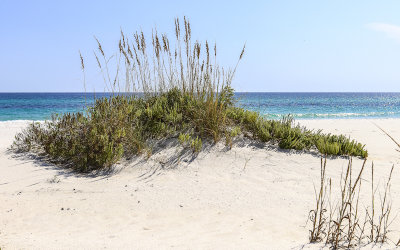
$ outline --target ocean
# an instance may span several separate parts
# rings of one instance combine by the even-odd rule
[[[241,92],[235,94],[237,101],[236,105],[252,111],[257,111],[267,118],[274,119],[279,119],[286,115],[291,114],[296,119],[328,119],[369,118],[400,118],[400,93],[307,93],[247,93]],[[111,95],[107,93],[4,93],[0,93],[0,121],[17,120],[43,120],[50,119],[53,113],[62,113],[83,111],[85,106],[93,103],[94,97],[99,98]]]

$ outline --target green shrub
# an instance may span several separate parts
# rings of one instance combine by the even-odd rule
[[[194,152],[199,152],[202,147],[202,138],[212,140],[221,137],[228,125],[218,118],[218,114],[224,115],[226,108],[220,108],[216,111],[204,112],[210,104],[206,101],[199,100],[174,88],[167,92],[159,95],[147,98],[139,98],[121,95],[96,100],[95,104],[87,109],[86,113],[65,114],[60,116],[54,116],[51,121],[47,121],[43,124],[37,123],[32,124],[15,138],[14,148],[19,151],[33,151],[39,153],[43,153],[52,161],[70,166],[76,170],[84,172],[96,169],[109,167],[117,162],[123,157],[129,158],[140,153],[149,152],[148,140],[172,137],[176,134],[180,133],[178,138],[181,144],[185,144],[192,148]],[[216,112],[214,121],[205,117],[213,112]],[[191,128],[193,139],[191,135],[183,132]]]
[[[273,141],[277,142],[280,148],[287,149],[306,150],[317,149],[321,154],[328,155],[341,155],[358,156],[364,158],[368,156],[365,146],[342,135],[322,134],[320,131],[314,132],[304,127],[295,124],[292,117],[288,116],[279,121],[273,120],[266,120],[257,113],[232,106],[227,112],[228,117],[232,120],[234,124],[240,124],[242,131],[247,132],[252,138],[260,140],[264,142]]]
[[[147,98],[138,98],[131,96],[116,96],[109,98],[98,99],[93,106],[88,108],[86,113],[65,114],[60,116],[54,116],[52,120],[43,124],[33,123],[21,133],[16,135],[14,143],[14,148],[19,151],[31,151],[45,154],[52,161],[70,166],[76,170],[85,172],[94,169],[109,167],[116,163],[123,157],[129,158],[135,155],[150,151],[148,143],[149,139],[157,139],[173,137],[177,134],[180,143],[191,147],[195,153],[202,149],[202,140],[217,142],[221,137],[225,137],[227,146],[232,147],[232,139],[240,134],[244,134],[256,140],[275,143],[282,149],[309,150],[315,148],[323,155],[344,155],[357,156],[365,158],[368,154],[363,145],[342,135],[323,134],[319,132],[314,132],[294,124],[292,118],[287,117],[280,121],[266,120],[256,113],[228,105],[213,112],[207,112],[207,108],[210,104],[206,101],[202,102],[179,91],[173,89],[168,92],[155,97]],[[213,113],[215,118],[206,118]],[[188,129],[193,132],[187,134]]]

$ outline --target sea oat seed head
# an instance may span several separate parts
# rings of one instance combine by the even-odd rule
[[[84,65],[84,61],[80,51],[79,52],[81,63],[81,67],[83,71],[85,67]]]

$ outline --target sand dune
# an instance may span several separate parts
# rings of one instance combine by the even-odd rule
[[[176,164],[166,164],[180,148],[176,146],[162,150],[153,155],[148,162],[139,159],[117,166],[114,173],[91,176],[78,175],[32,158],[19,157],[6,151],[12,142],[14,135],[26,125],[26,121],[0,122],[0,249],[163,249],[282,249],[317,248],[319,245],[307,245],[310,225],[306,223],[309,210],[313,208],[314,200],[313,183],[318,183],[320,171],[320,157],[316,154],[280,150],[264,145],[251,144],[247,139],[236,144],[231,150],[227,150],[222,144],[209,148],[192,161],[188,157],[176,160]],[[396,151],[396,145],[374,125],[378,124],[400,141],[400,119],[360,119],[356,120],[305,120],[300,123],[312,128],[323,128],[324,132],[346,134],[366,144],[369,151],[368,167],[365,174],[370,173],[370,162],[374,161],[376,168],[376,179],[384,179],[389,173],[391,166],[395,164],[392,187],[392,197],[400,196],[400,153]],[[348,161],[343,158],[332,158],[328,160],[327,174],[336,182]],[[400,201],[394,199],[393,205],[394,215],[400,211]],[[400,231],[400,217],[392,225],[393,230]],[[354,166],[360,167],[362,159],[354,159]],[[400,236],[396,231],[393,235],[396,242]]]

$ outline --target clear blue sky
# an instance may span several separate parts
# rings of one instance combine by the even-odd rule
[[[400,1],[393,0],[383,1],[360,0],[356,1],[306,1],[158,1],[34,1],[0,0],[0,92],[50,92],[83,91],[78,50],[90,57],[96,46],[93,35],[102,40],[108,51],[115,51],[121,26],[128,34],[141,28],[147,34],[156,25],[159,31],[173,32],[173,18],[186,16],[190,19],[192,26],[192,38],[203,40],[217,41],[221,64],[232,67],[245,41],[247,45],[246,55],[239,67],[234,83],[236,90],[244,91],[400,91]],[[103,91],[103,83],[94,76],[88,75],[88,90]]]

